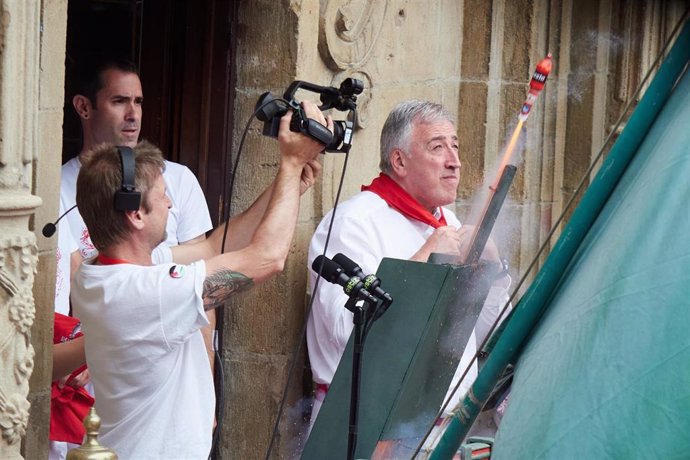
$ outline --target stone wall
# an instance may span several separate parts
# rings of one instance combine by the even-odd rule
[[[38,8],[40,32],[38,36],[40,53],[34,77],[38,88],[38,98],[35,102],[36,130],[33,192],[43,200],[42,206],[36,210],[31,227],[36,236],[38,251],[37,275],[33,288],[36,311],[36,319],[32,332],[32,342],[37,351],[29,398],[31,405],[28,431],[23,448],[23,456],[28,459],[38,459],[47,458],[50,405],[50,386],[52,371],[52,358],[53,322],[57,235],[46,239],[40,232],[46,223],[54,221],[58,218],[64,90],[64,72],[67,14],[67,0],[43,0],[29,3],[36,3]]]
[[[0,236],[0,325],[2,370],[0,374],[0,458],[47,458],[47,438],[50,395],[49,386],[52,363],[51,357],[53,296],[55,271],[55,242],[38,239],[33,232],[36,223],[56,219],[59,183],[66,13],[66,1],[6,0],[0,4],[2,19],[2,40],[0,88],[0,217],[2,232]]]
[[[224,413],[225,426],[221,443],[222,458],[260,458],[267,446],[282,391],[283,380],[290,357],[288,352],[296,346],[304,288],[304,277],[299,275],[299,260],[306,258],[304,237],[297,236],[284,273],[246,294],[227,304],[224,310],[223,355],[226,378]],[[287,3],[264,0],[243,3],[239,8],[237,37],[235,126],[233,152],[237,150],[242,131],[260,95],[267,90],[281,96],[286,86],[294,78],[298,56],[298,26],[305,11],[293,10]],[[233,200],[233,215],[248,207],[274,177],[280,160],[275,139],[256,135],[260,125],[256,120],[255,127],[248,137],[243,150]],[[292,391],[292,399],[298,398],[299,391]],[[304,217],[300,216],[298,225],[303,226]]]

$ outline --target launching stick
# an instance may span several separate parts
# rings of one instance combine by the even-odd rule
[[[489,200],[480,224],[474,230],[472,242],[467,256],[464,263],[469,264],[478,262],[488,239],[499,212],[513,179],[517,169],[515,165],[507,165],[505,168],[496,188],[492,193],[491,199]]]

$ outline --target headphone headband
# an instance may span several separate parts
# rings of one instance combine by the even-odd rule
[[[141,200],[141,193],[136,191],[135,184],[135,154],[131,147],[123,146],[117,146],[121,162],[122,180],[121,189],[115,193],[115,209],[119,211],[135,211],[140,208]]]

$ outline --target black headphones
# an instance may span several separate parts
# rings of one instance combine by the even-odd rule
[[[122,146],[117,147],[121,161],[122,177],[122,182],[121,189],[115,193],[114,204],[116,210],[121,211],[135,211],[139,209],[141,201],[141,193],[135,190],[135,156],[133,151],[130,147]],[[58,218],[54,223],[50,222],[45,225],[42,230],[42,234],[47,238],[51,237],[55,234],[58,222],[71,211],[78,206],[75,204],[61,215]]]
[[[117,146],[118,152],[121,160],[122,180],[121,189],[115,193],[114,201],[116,210],[121,211],[135,211],[140,208],[141,200],[141,193],[135,190],[135,156],[134,152],[130,147],[122,146]]]

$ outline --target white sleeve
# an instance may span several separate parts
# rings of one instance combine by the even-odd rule
[[[348,297],[341,286],[320,279],[312,309],[312,313],[316,328],[321,340],[325,339],[325,335],[331,335],[329,339],[339,350],[342,355],[353,328],[353,314],[344,307]],[[377,237],[369,234],[367,226],[355,219],[345,218],[339,220],[333,227],[326,256],[331,259],[336,253],[342,253],[359,265],[366,274],[375,273],[381,259],[380,250],[376,245]],[[316,274],[311,268],[314,259],[322,253],[331,213],[319,227],[312,240],[309,252],[310,286],[312,290],[316,280]]]
[[[57,258],[56,271],[55,302],[54,307],[56,312],[68,315],[70,307],[69,302],[71,274],[71,254],[79,248],[76,241],[71,234],[69,225],[64,221],[60,221],[57,226],[58,238],[58,242],[56,250],[56,260]]]
[[[190,335],[199,329],[209,324],[204,308],[202,296],[203,292],[203,284],[206,274],[204,261],[199,261],[189,265],[172,265],[160,270],[161,281],[160,286],[160,316],[166,343],[172,347],[186,341]]]
[[[483,305],[476,323],[475,328],[477,342],[477,346],[480,346],[484,339],[488,334],[492,327],[499,317],[502,309],[508,303],[509,297],[508,291],[511,283],[510,280],[506,286],[493,285],[490,289],[486,299]],[[503,321],[512,308],[512,304],[508,304],[506,310],[500,320]]]
[[[74,208],[64,216],[60,223],[64,223],[70,226],[70,232],[78,247],[79,252],[84,259],[90,258],[96,255],[97,251],[92,242],[85,224],[81,216],[78,208]],[[80,166],[78,156],[64,164],[61,170],[60,205],[63,212],[70,210],[76,203],[76,184]]]
[[[203,234],[212,229],[212,225],[208,208],[205,198],[197,179],[192,172],[188,168],[183,166],[180,177],[179,185],[180,189],[176,196],[179,208],[179,218],[177,230],[177,240],[181,243],[191,240]]]
[[[154,265],[173,262],[172,252],[170,246],[158,245],[152,252],[152,261]]]
[[[58,244],[61,250],[66,254],[70,254],[78,250],[79,246],[71,231],[69,224],[65,220],[59,222],[57,226],[58,236]],[[60,217],[64,211],[60,210]]]

